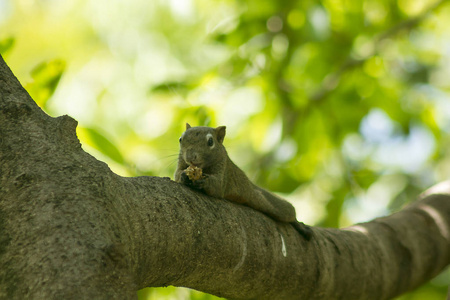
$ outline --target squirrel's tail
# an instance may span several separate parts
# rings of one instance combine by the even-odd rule
[[[264,199],[258,201],[257,205],[259,206],[257,209],[265,213],[271,217],[279,221],[292,224],[292,225],[306,240],[310,240],[312,236],[313,232],[310,227],[301,222],[297,221],[296,216],[295,209],[292,204],[285,200],[259,187],[255,186],[256,190],[262,195]]]
[[[255,192],[259,194],[259,197],[255,197],[256,199],[255,203],[250,204],[249,206],[255,206],[257,210],[263,212],[273,218],[279,221],[289,223],[296,221],[296,216],[295,209],[292,204],[285,200],[255,185]]]
[[[305,239],[309,241],[311,238],[313,234],[313,232],[310,226],[304,224],[303,222],[296,221],[290,223]]]

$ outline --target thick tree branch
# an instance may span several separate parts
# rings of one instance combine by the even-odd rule
[[[75,135],[76,122],[69,117],[51,118],[40,110],[10,72],[4,61],[0,58],[0,299],[131,299],[136,297],[136,290],[149,286],[184,286],[231,298],[250,299],[387,299],[416,287],[442,271],[450,263],[450,187],[444,186],[438,193],[430,192],[421,200],[396,214],[342,230],[315,228],[313,240],[306,243],[290,225],[277,223],[257,211],[222,200],[210,198],[165,178],[151,177],[123,178],[112,173],[107,166],[83,151]]]

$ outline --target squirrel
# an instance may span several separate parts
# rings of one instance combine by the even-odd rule
[[[175,181],[202,191],[208,195],[216,198],[220,198],[245,205],[263,213],[268,216],[277,221],[292,224],[295,229],[307,240],[311,240],[312,232],[311,228],[303,223],[296,220],[295,208],[287,201],[263,189],[252,183],[241,169],[235,165],[229,157],[223,143],[226,132],[226,126],[220,126],[216,128],[206,127],[192,127],[186,122],[186,130],[179,139],[180,145],[180,149],[177,168],[174,175]]]

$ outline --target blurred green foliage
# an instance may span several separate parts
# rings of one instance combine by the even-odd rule
[[[46,108],[46,104],[49,98],[51,97],[55,90],[64,71],[65,66],[65,62],[57,59],[43,62],[36,66],[31,72],[31,76],[33,81],[25,85],[26,90],[28,91],[30,95],[36,102],[41,108]]]
[[[432,184],[449,178],[450,172],[450,98],[450,55],[449,48],[450,4],[446,1],[416,0],[322,0],[291,1],[229,0],[212,1],[190,0],[109,2],[80,0],[76,1],[0,0],[0,52],[37,103],[51,115],[70,114],[79,121],[78,135],[85,149],[109,164],[114,171],[125,176],[151,175],[172,176],[175,166],[179,137],[188,121],[191,125],[228,126],[225,144],[232,159],[259,185],[280,193],[296,206],[300,220],[320,226],[342,227],[396,211]],[[144,289],[139,292],[139,299],[212,299],[216,297],[189,290],[170,288]],[[450,279],[448,271],[416,291],[403,296],[398,299],[444,299]]]
[[[110,142],[108,138],[107,138],[97,130],[92,128],[88,128],[78,127],[77,130],[77,135],[85,144],[90,146],[97,150],[105,156],[107,160],[111,160],[119,164],[124,164],[124,159],[121,153],[114,144]]]
[[[14,38],[10,37],[8,37],[0,40],[0,53],[5,54],[11,49],[14,43]]]

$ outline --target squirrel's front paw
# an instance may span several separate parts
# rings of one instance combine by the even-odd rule
[[[191,186],[193,183],[189,178],[185,171],[183,171],[180,176],[180,180],[183,184]]]
[[[206,174],[203,174],[202,178],[197,180],[191,180],[188,175],[184,170],[181,174],[180,179],[181,183],[194,188],[197,189],[202,190],[207,184],[207,178],[208,178]]]
[[[199,189],[204,189],[207,184],[208,175],[204,174],[201,179],[195,180],[196,181],[191,181],[191,184],[194,188]]]

